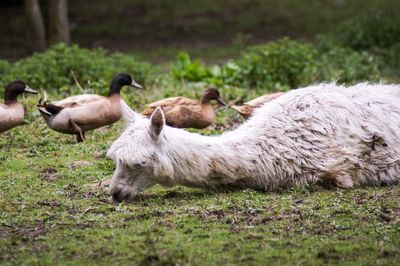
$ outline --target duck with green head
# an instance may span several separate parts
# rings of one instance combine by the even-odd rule
[[[67,134],[76,134],[78,142],[82,142],[85,138],[84,133],[91,130],[114,123],[120,119],[122,115],[121,108],[121,100],[120,92],[123,86],[129,86],[137,88],[143,88],[128,74],[118,74],[112,80],[108,96],[102,96],[95,94],[86,94],[73,96],[54,102],[50,103],[40,100],[37,106],[42,116],[49,127],[55,131]]]
[[[10,129],[23,123],[24,118],[25,114],[24,106],[18,102],[17,97],[21,94],[26,93],[37,94],[37,91],[32,89],[28,86],[21,80],[15,80],[7,85],[5,89],[4,98],[4,103],[0,105],[0,133]]]

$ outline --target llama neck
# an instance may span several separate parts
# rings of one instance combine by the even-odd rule
[[[217,136],[209,137],[187,132],[180,130],[173,129],[170,131],[176,131],[180,136],[168,138],[169,147],[167,156],[174,159],[171,163],[174,170],[173,180],[173,184],[178,184],[193,187],[211,188],[238,187],[245,185],[251,187],[260,187],[260,182],[248,177],[254,175],[254,166],[249,163],[255,160],[254,155],[248,147],[234,136]]]

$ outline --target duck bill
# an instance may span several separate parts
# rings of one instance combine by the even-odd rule
[[[39,93],[35,90],[34,90],[28,86],[26,86],[24,90],[25,94],[26,93],[38,94]]]
[[[129,85],[132,87],[133,87],[137,88],[142,89],[143,87],[135,81],[133,80],[131,84]]]
[[[221,97],[218,97],[216,100],[219,104],[223,106],[227,106],[227,105]]]

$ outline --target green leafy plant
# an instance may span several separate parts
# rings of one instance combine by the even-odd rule
[[[224,68],[224,80],[231,84],[250,87],[274,88],[279,87],[283,87],[287,89],[307,84],[314,79],[316,72],[316,66],[315,61],[316,51],[312,45],[308,44],[304,44],[286,38],[264,45],[252,47],[244,53],[241,59],[227,63]]]
[[[373,14],[367,14],[345,22],[340,27],[338,38],[341,43],[345,46],[348,46],[354,49],[359,50],[370,49],[376,47],[384,48],[389,47],[400,42],[400,18],[396,12],[380,12]]]
[[[381,51],[382,61],[382,67],[384,74],[386,74],[392,77],[396,80],[398,80],[400,76],[400,43],[397,44],[392,46],[392,47],[385,49]]]
[[[345,48],[337,46],[333,46],[329,50],[319,53],[317,58],[319,66],[318,69],[319,75],[318,80],[323,81],[336,81],[340,83],[352,83],[364,81],[379,81],[380,77],[380,68],[379,70],[380,61],[376,56],[366,51],[360,51],[362,52],[355,51],[350,48]]]
[[[224,88],[229,88],[228,91],[245,89],[250,88],[263,91],[268,90],[286,90],[308,85],[312,83],[336,81],[340,83],[353,83],[363,81],[379,81],[382,77],[382,69],[389,67],[382,64],[382,60],[386,57],[390,63],[389,68],[397,68],[396,54],[398,50],[394,48],[379,55],[370,51],[357,51],[347,47],[343,47],[334,37],[324,36],[317,39],[316,44],[302,43],[286,38],[263,45],[251,47],[243,53],[239,59],[231,60],[220,66],[218,65],[206,66],[198,60],[192,61],[187,53],[179,53],[177,61],[173,66],[172,75],[176,80],[191,82],[201,82]],[[233,97],[239,93],[228,93]]]
[[[315,62],[316,50],[309,44],[303,44],[286,38],[278,41],[263,45],[252,47],[242,54],[241,58],[229,61],[222,66],[214,65],[210,67],[205,66],[198,60],[192,61],[187,53],[180,53],[175,64],[173,66],[172,73],[175,78],[179,80],[185,80],[191,82],[197,82],[201,81],[219,86],[226,85],[249,88],[280,89],[288,89],[306,84],[314,80],[316,73],[316,66]]]
[[[63,44],[59,44],[52,47],[43,53],[37,53],[31,56],[13,63],[8,63],[0,62],[0,70],[3,74],[0,78],[1,85],[3,86],[12,80],[16,79],[20,79],[24,80],[33,87],[50,91],[71,93],[71,90],[78,90],[76,83],[73,77],[75,76],[84,89],[97,92],[104,93],[108,90],[108,85],[113,76],[117,73],[122,72],[130,73],[138,82],[143,84],[151,82],[154,78],[155,68],[149,64],[137,61],[133,56],[117,53],[112,54],[103,49],[98,49],[90,50],[78,47],[77,45],[67,46]]]
[[[200,60],[194,60],[193,62],[187,52],[180,52],[177,57],[176,62],[172,66],[172,74],[176,79],[181,80],[185,79],[186,80],[196,82],[212,76],[212,74],[206,66],[202,64]]]

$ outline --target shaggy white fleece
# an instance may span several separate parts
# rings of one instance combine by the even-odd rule
[[[254,115],[237,129],[218,136],[205,136],[166,126],[161,108],[157,110],[150,119],[143,118],[123,103],[123,111],[128,124],[126,130],[113,144],[107,154],[116,161],[117,167],[110,186],[110,192],[116,200],[131,199],[141,191],[155,184],[170,186],[179,184],[192,187],[211,188],[252,188],[270,191],[280,187],[295,186],[313,182],[328,183],[344,188],[348,188],[358,185],[388,185],[400,182],[400,85],[381,85],[359,84],[348,88],[334,84],[322,84],[291,91],[277,99],[267,103],[255,111]]]

